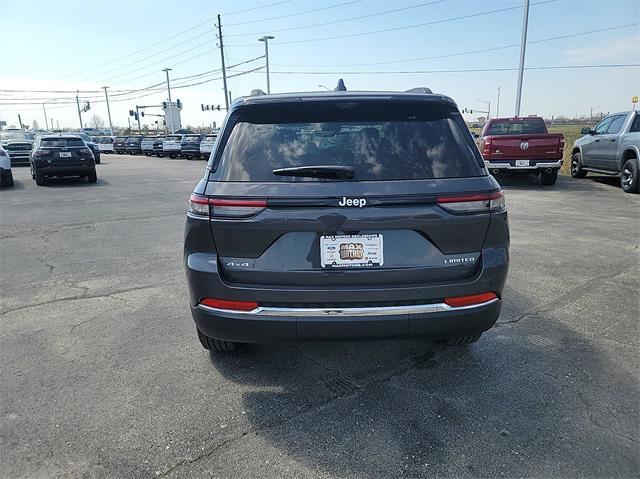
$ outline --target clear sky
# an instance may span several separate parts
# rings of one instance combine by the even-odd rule
[[[276,37],[270,41],[271,92],[319,90],[321,84],[332,88],[341,76],[350,90],[401,90],[424,85],[454,98],[461,108],[482,109],[487,105],[478,100],[491,101],[492,116],[496,113],[497,93],[500,86],[500,115],[513,115],[517,80],[517,71],[472,71],[518,67],[523,0],[473,1],[449,0],[377,0],[117,1],[54,1],[0,0],[0,35],[3,42],[0,66],[0,103],[28,102],[32,105],[0,105],[0,118],[14,125],[20,112],[24,123],[45,125],[41,102],[46,100],[48,116],[62,127],[78,127],[78,120],[75,102],[75,90],[99,90],[104,85],[111,87],[113,125],[127,125],[128,110],[138,105],[156,105],[166,99],[163,68],[172,66],[172,98],[183,101],[182,124],[201,125],[223,120],[223,112],[201,112],[201,104],[224,104],[224,93],[219,71],[221,58],[214,31],[215,15],[221,14],[227,65],[234,65],[264,54],[264,44],[256,39],[266,33]],[[531,0],[526,67],[640,64],[640,2],[636,0]],[[522,114],[572,115],[631,109],[630,96],[640,94],[640,67],[615,68],[533,69],[524,72]],[[267,89],[264,69],[229,79],[229,89],[234,97],[247,94],[254,88]],[[90,100],[92,107],[85,120],[96,114],[107,120],[104,94],[80,93],[81,100]],[[263,66],[263,58],[231,69],[230,75]],[[63,93],[11,92],[6,90],[59,90]],[[154,89],[125,94],[124,90],[143,89],[158,84]],[[176,87],[214,80],[180,89]],[[602,31],[578,36],[574,35],[595,30]]]

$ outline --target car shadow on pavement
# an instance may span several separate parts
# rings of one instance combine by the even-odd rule
[[[309,476],[362,477],[504,477],[634,476],[638,474],[637,438],[638,434],[637,381],[634,371],[625,371],[588,338],[560,322],[549,313],[528,313],[535,308],[511,290],[507,294],[517,307],[477,343],[467,348],[443,348],[420,340],[357,342],[332,342],[249,346],[231,355],[210,354],[212,366],[228,380],[251,388],[243,394],[243,408],[251,428],[242,435],[240,449],[252,461],[242,461],[227,473],[235,477],[254,476],[249,464],[292,464],[302,465]],[[223,462],[209,466],[229,467]]]
[[[512,189],[538,189],[541,191],[552,191],[557,189],[564,191],[587,191],[593,189],[593,182],[614,187],[620,189],[620,181],[618,177],[605,175],[597,176],[588,175],[586,179],[577,179],[564,175],[559,175],[556,184],[551,186],[542,186],[538,177],[532,174],[500,174],[494,177],[503,188]]]
[[[5,191],[10,191],[21,190],[25,189],[25,184],[21,181],[14,178],[14,185],[10,187],[0,187],[0,192]]]
[[[97,182],[94,184],[89,183],[86,178],[73,177],[53,178],[47,178],[46,183],[44,187],[53,187],[62,188],[67,187],[90,186],[88,187],[97,186],[107,186],[111,184],[107,180],[102,179],[98,176]]]

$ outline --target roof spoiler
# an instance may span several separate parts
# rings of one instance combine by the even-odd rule
[[[413,88],[405,91],[405,93],[428,94],[432,94],[433,93],[431,89],[426,87],[416,87],[418,88]]]

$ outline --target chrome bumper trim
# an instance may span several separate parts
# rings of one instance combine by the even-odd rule
[[[356,317],[379,316],[412,315],[454,311],[460,311],[482,307],[486,306],[498,301],[500,299],[496,298],[489,301],[469,306],[457,307],[453,307],[443,303],[416,305],[400,306],[378,307],[340,308],[291,308],[269,307],[259,307],[249,311],[240,311],[215,308],[199,304],[197,307],[202,310],[208,312],[239,315],[255,316],[296,317]]]
[[[552,161],[548,162],[546,161],[544,162],[538,161],[537,164],[528,166],[513,166],[508,163],[492,163],[491,161],[485,160],[485,164],[488,169],[524,170],[542,169],[549,168],[561,168],[563,160]]]

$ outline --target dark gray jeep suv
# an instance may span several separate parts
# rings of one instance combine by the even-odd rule
[[[509,234],[504,196],[497,182],[490,176],[453,99],[419,88],[408,92],[331,92],[270,95],[258,94],[236,100],[231,106],[204,175],[191,196],[185,232],[184,258],[192,313],[202,345],[210,350],[229,351],[238,343],[267,342],[283,340],[350,339],[424,336],[460,344],[474,342],[497,321],[501,307],[501,294],[507,277]]]

